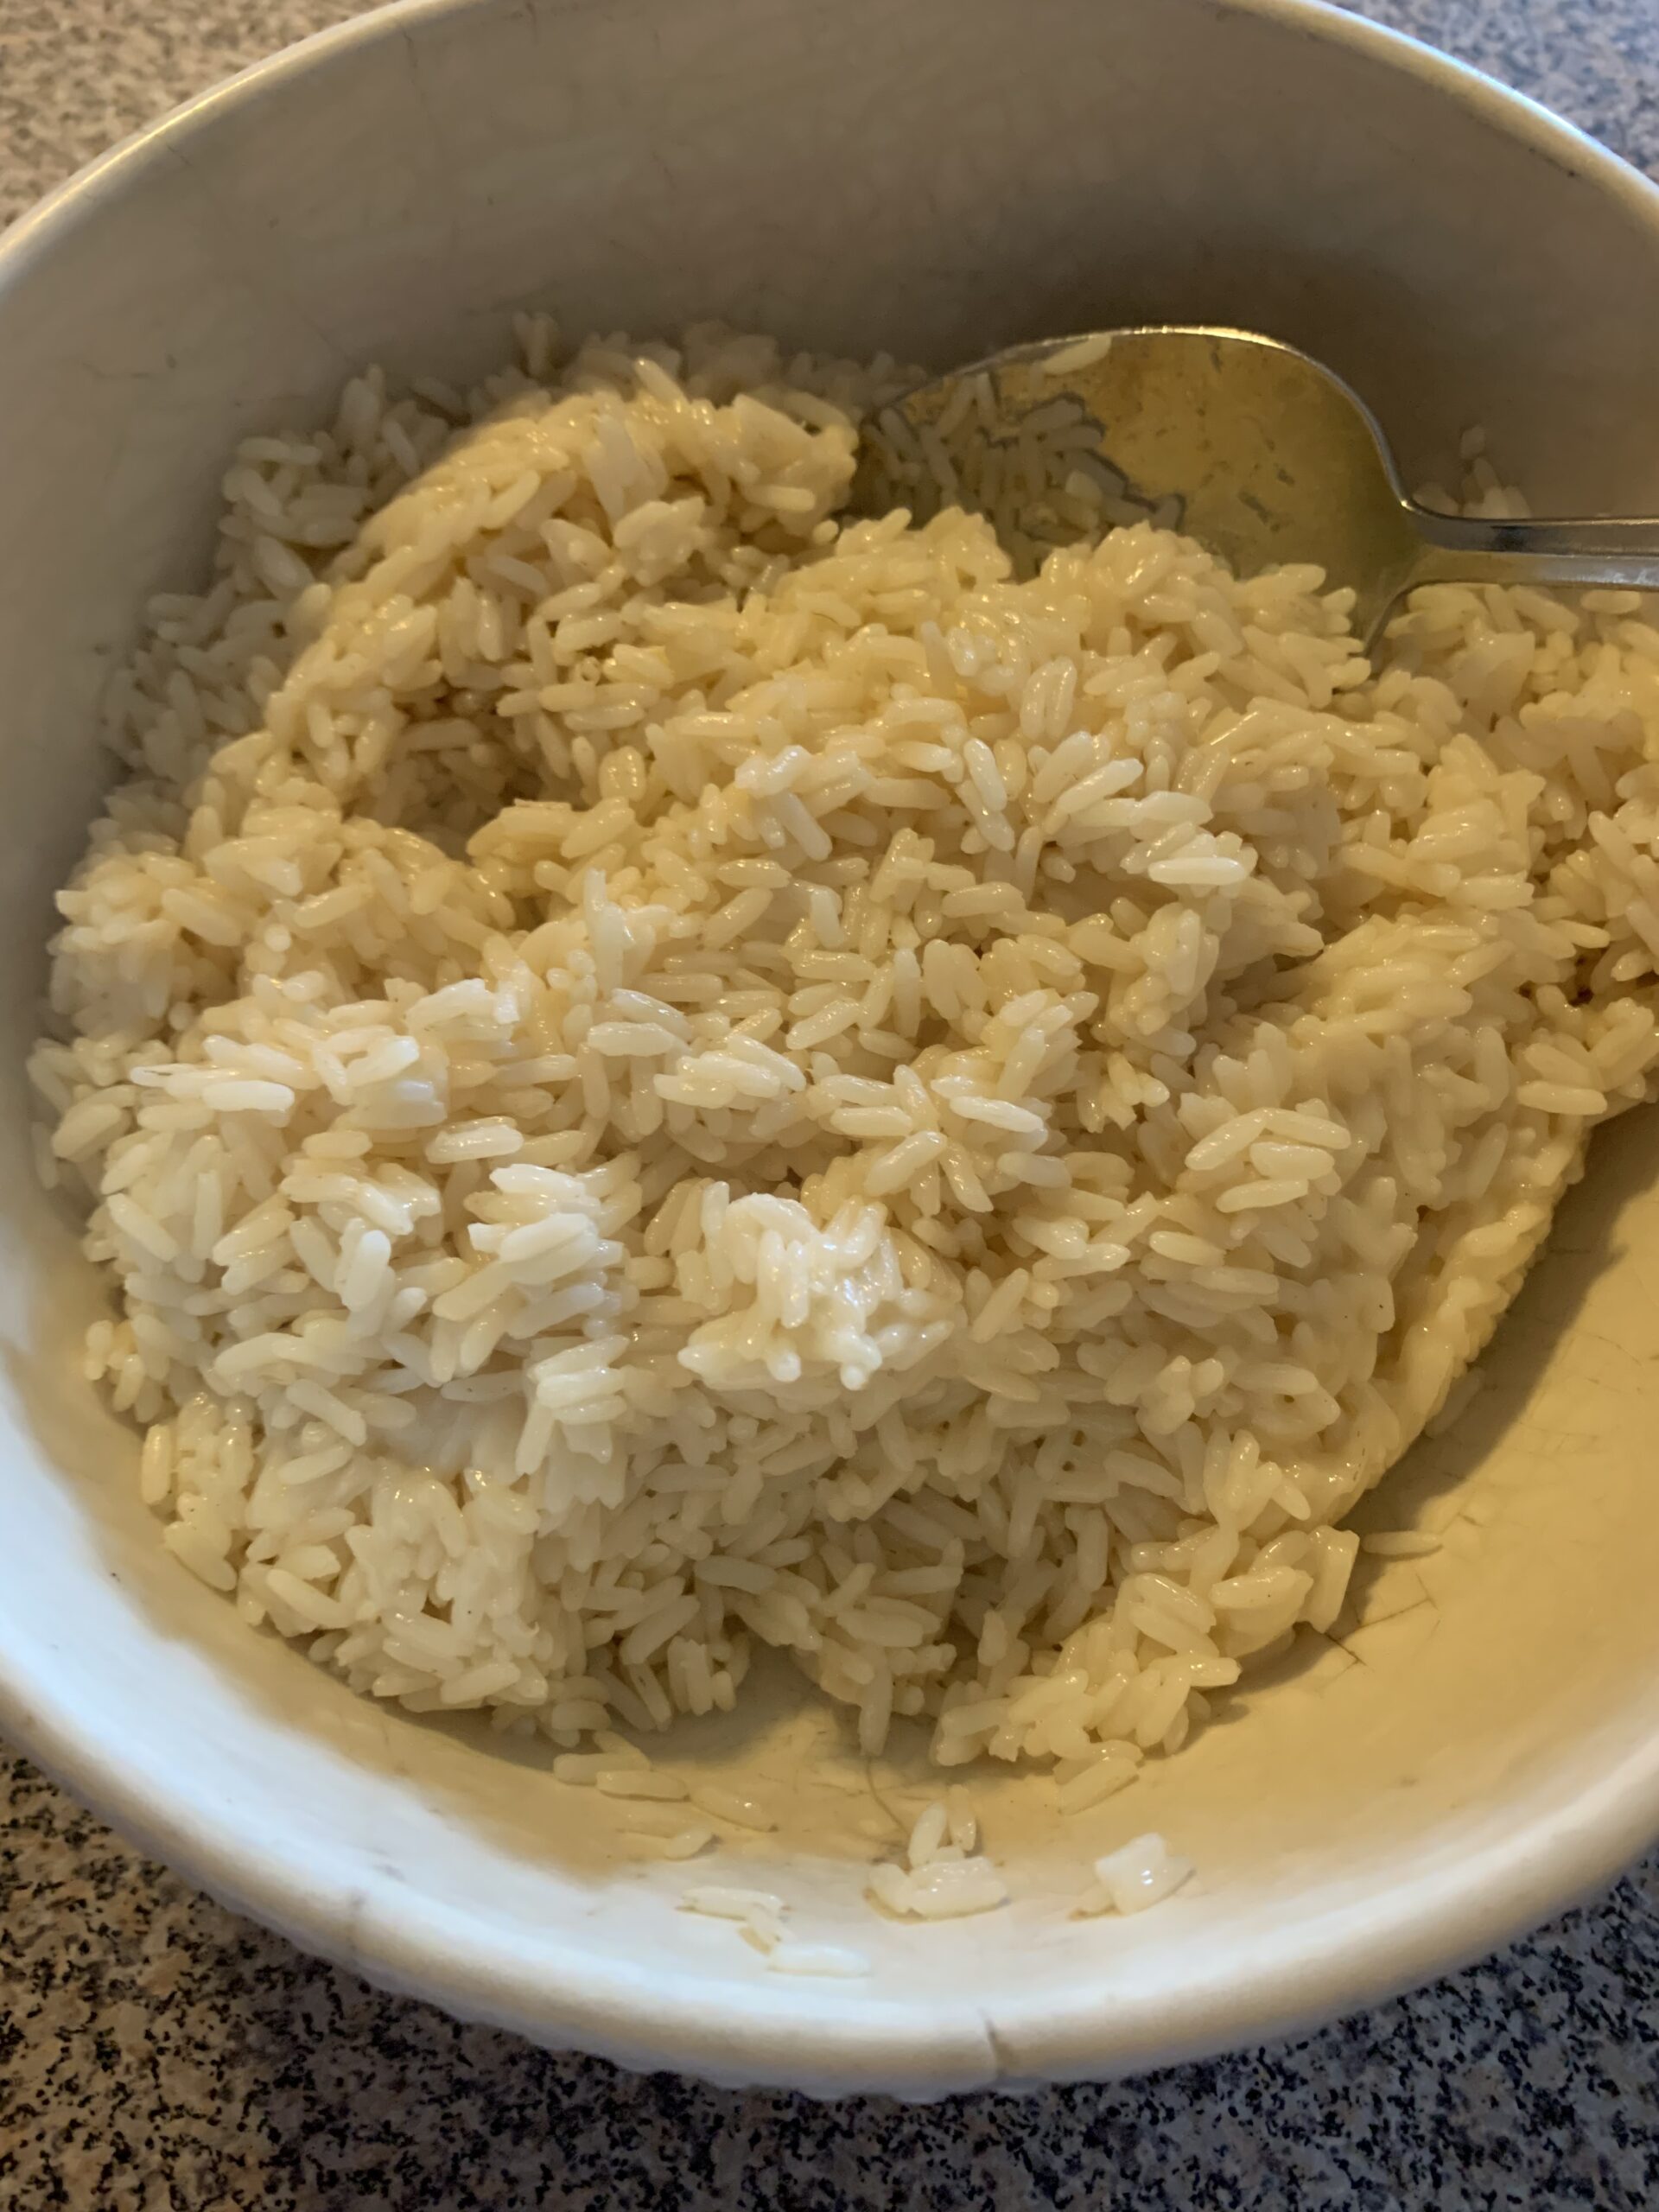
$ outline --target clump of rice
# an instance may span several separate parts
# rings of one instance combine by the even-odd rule
[[[963,1794],[955,1790],[946,1799],[931,1803],[917,1817],[907,1841],[904,1865],[882,1861],[872,1868],[868,1885],[868,1896],[895,1916],[931,1920],[959,1917],[996,1908],[1008,1898],[1007,1885],[991,1860],[977,1850],[978,1821]]]
[[[1079,1900],[1078,1911],[1088,1915],[1109,1911],[1128,1916],[1145,1910],[1166,1899],[1190,1878],[1194,1870],[1191,1863],[1170,1851],[1163,1835],[1150,1832],[1137,1837],[1095,1861],[1095,1882]]]
[[[1659,636],[1629,594],[1424,590],[1370,669],[1314,570],[1235,579],[1193,543],[1143,522],[1051,555],[1028,583],[978,516],[842,523],[862,418],[899,380],[707,331],[675,347],[593,341],[563,368],[536,325],[524,365],[470,397],[356,379],[326,429],[247,441],[229,467],[215,575],[204,594],[161,600],[111,712],[127,772],[60,904],[49,1038],[34,1056],[54,1170],[89,1204],[86,1249],[116,1294],[86,1362],[145,1434],[140,1481],[181,1560],[369,1694],[539,1727],[670,1847],[698,1829],[594,1732],[732,1707],[758,1646],[786,1652],[878,1750],[895,1716],[927,1719],[936,1758],[1054,1761],[1064,1802],[1098,1803],[1296,1624],[1333,1622],[1357,1547],[1343,1516],[1433,1416],[1512,1296],[1597,1122],[1643,1097],[1654,1058],[1659,924]],[[921,1864],[881,1871],[893,1907],[983,1878],[945,1834]]]

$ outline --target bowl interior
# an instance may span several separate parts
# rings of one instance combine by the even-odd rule
[[[801,1985],[767,1973],[731,1929],[675,1910],[686,1871],[629,1857],[603,1804],[499,1741],[373,1708],[235,1616],[162,1552],[132,1481],[135,1442],[77,1377],[76,1338],[99,1305],[67,1216],[34,1188],[18,1063],[34,1029],[51,893],[73,860],[104,779],[94,702],[149,590],[201,572],[219,475],[238,434],[314,416],[363,360],[457,377],[503,356],[512,308],[551,303],[569,327],[660,331],[715,315],[822,348],[948,362],[1046,331],[1160,320],[1234,321],[1296,341],[1347,374],[1383,418],[1409,481],[1446,471],[1471,421],[1544,508],[1659,506],[1647,372],[1659,345],[1659,194],[1503,97],[1306,7],[1203,0],[836,0],[836,6],[437,3],[327,37],[93,175],[0,257],[0,468],[12,524],[0,542],[0,678],[10,812],[0,835],[6,1084],[0,1121],[1,1690],[22,1740],[219,1892],[378,1975],[535,2033],[721,2076],[930,2093],[992,2079],[1123,2069],[1343,2008],[1470,1953],[1616,1865],[1659,1821],[1659,1518],[1649,1509],[1649,1438],[1659,1408],[1659,1205],[1653,1123],[1637,1115],[1603,1137],[1463,1416],[1366,1503],[1367,1525],[1440,1532],[1434,1559],[1370,1567],[1371,1626],[1259,1676],[1189,1751],[1092,1815],[1061,1823],[1039,1777],[974,1777],[992,1848],[1015,1877],[1011,1909],[955,1928],[878,1922],[861,1900],[861,1870],[926,1783],[911,1745],[848,1788],[821,1779],[840,1725],[779,1679],[728,1723],[686,1729],[671,1754],[689,1770],[762,1778],[789,1813],[779,1834],[723,1850],[716,1875],[782,1892],[798,1932],[864,1951],[868,1978]],[[1144,1920],[1075,1922],[1066,1913],[1094,1853],[1151,1827],[1198,1863],[1198,1880]]]

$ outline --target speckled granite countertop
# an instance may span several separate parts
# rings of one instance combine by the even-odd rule
[[[123,1844],[17,1759],[0,1761],[0,2208],[102,2212],[485,2212],[539,2207],[628,2212],[901,2205],[932,2212],[1135,2206],[1138,2212],[1428,2212],[1431,2207],[1639,2212],[1659,2204],[1659,1859],[1523,1944],[1452,1980],[1301,2042],[1106,2088],[1072,2088],[1021,2101],[975,2098],[918,2112],[871,2099],[827,2109],[782,2094],[732,2094],[556,2056],[386,1995],[226,1914]],[[0,223],[117,138],[232,68],[353,10],[331,0],[0,0]],[[1546,101],[1659,174],[1659,0],[1367,0],[1365,11],[1446,47]]]

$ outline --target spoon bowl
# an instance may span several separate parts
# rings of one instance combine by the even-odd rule
[[[1193,537],[1241,575],[1288,563],[1316,563],[1331,586],[1353,591],[1353,630],[1370,645],[1403,594],[1431,582],[1659,587],[1659,520],[1542,521],[1438,513],[1407,496],[1379,424],[1351,387],[1308,355],[1267,336],[1222,327],[1164,326],[1070,337],[1015,347],[919,386],[881,411],[869,437],[855,499],[869,514],[905,504],[922,518],[953,503],[988,513],[1027,573],[1046,550],[1108,525],[1147,519]]]

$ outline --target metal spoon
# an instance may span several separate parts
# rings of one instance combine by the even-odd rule
[[[1027,573],[1046,550],[1112,523],[1148,518],[1194,537],[1243,575],[1285,563],[1318,563],[1331,585],[1354,588],[1353,630],[1370,645],[1402,594],[1431,582],[1627,587],[1659,591],[1659,519],[1520,520],[1477,518],[1433,512],[1407,497],[1377,423],[1346,383],[1296,349],[1260,335],[1222,328],[1162,326],[1018,346],[913,389],[868,424],[855,503],[867,514],[907,505],[920,521],[950,503],[988,512]]]

